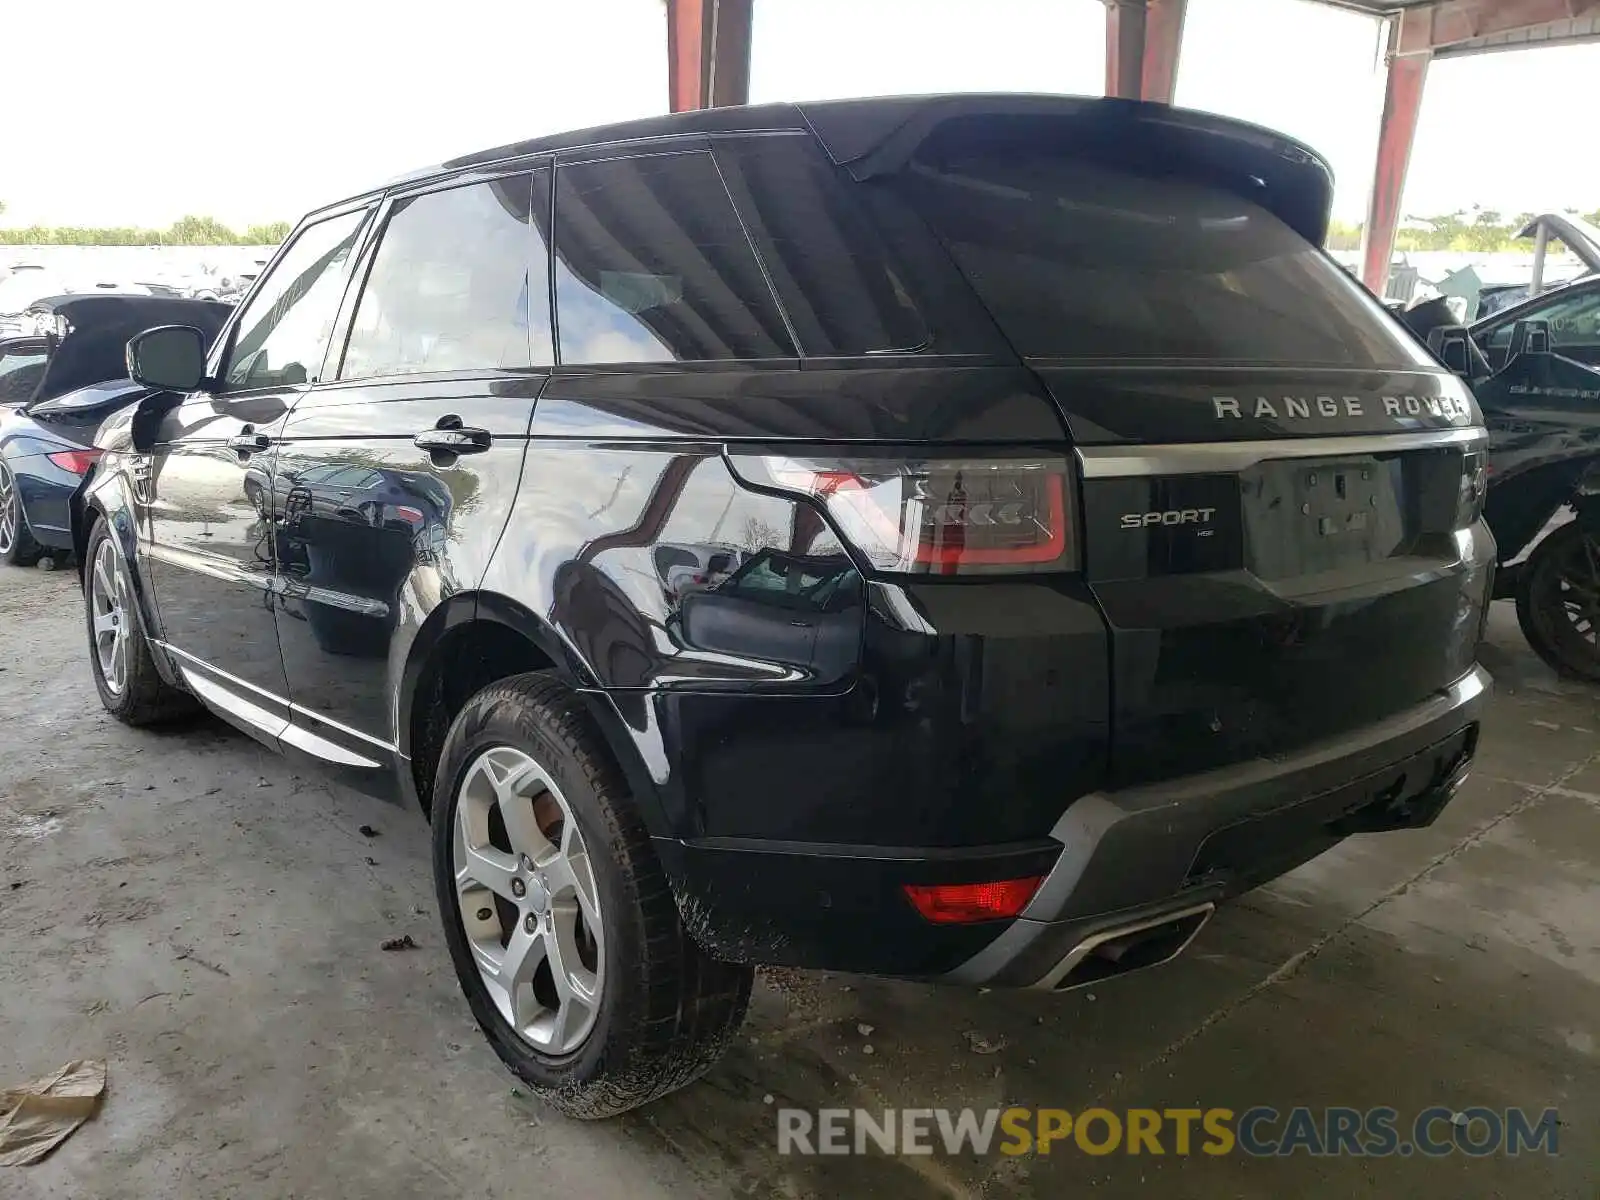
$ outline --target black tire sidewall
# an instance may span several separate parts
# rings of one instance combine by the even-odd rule
[[[433,870],[440,915],[452,962],[474,1015],[501,1059],[532,1084],[557,1092],[584,1084],[610,1058],[626,1055],[626,1041],[643,1004],[633,989],[644,952],[644,931],[633,894],[626,884],[609,836],[605,803],[570,753],[539,730],[539,706],[497,692],[491,701],[470,701],[446,740],[437,777],[432,825]],[[577,820],[594,872],[605,931],[605,973],[600,1008],[586,1041],[567,1055],[556,1057],[539,1052],[516,1034],[500,1013],[481,978],[462,923],[454,880],[453,836],[460,786],[470,765],[483,752],[502,745],[530,754],[553,778]],[[522,709],[522,721],[514,715],[514,708]]]
[[[1563,676],[1600,683],[1600,654],[1592,647],[1585,653],[1574,653],[1582,636],[1573,628],[1559,605],[1560,563],[1587,534],[1575,519],[1550,533],[1536,548],[1521,572],[1516,598],[1519,624],[1532,649],[1550,666]]]

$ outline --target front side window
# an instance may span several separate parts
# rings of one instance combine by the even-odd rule
[[[530,218],[534,208],[535,175],[523,174],[402,199],[394,205],[356,309],[340,375],[341,380],[412,374],[524,368],[554,362],[550,331],[546,250]],[[537,189],[547,198],[547,184]]]
[[[348,268],[366,212],[356,210],[305,228],[258,286],[240,314],[221,377],[226,391],[297,386],[317,379],[346,281]]]
[[[1600,344],[1600,288],[1590,288],[1574,295],[1553,295],[1545,302],[1519,311],[1518,320],[1542,319],[1548,322],[1551,347]],[[1493,330],[1488,337],[1488,345],[1498,349],[1508,349],[1516,321],[1508,320]]]
[[[709,152],[696,151],[577,164],[558,168],[556,193],[555,274],[561,362],[566,365],[787,358],[795,353],[769,287]]]

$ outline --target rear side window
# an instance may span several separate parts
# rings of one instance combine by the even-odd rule
[[[722,142],[716,151],[806,356],[835,356],[917,349],[927,342],[928,334],[902,280],[885,253],[882,237],[872,228],[856,197],[807,136],[769,136]]]
[[[787,358],[795,353],[762,270],[709,152],[697,151],[592,162],[557,167],[554,268],[561,363],[584,364]]]
[[[1368,294],[1338,266],[1268,211],[1212,180],[1121,160],[1116,155],[1067,152],[1034,126],[1014,135],[950,136],[926,147],[901,171],[897,189],[933,226],[1016,349],[1025,356],[1042,358],[1230,361],[1414,368],[1427,362]]]
[[[553,363],[549,317],[546,254],[531,219],[536,176],[525,174],[418,195],[397,202],[390,213],[354,314],[340,378],[353,379],[426,373],[522,368]]]

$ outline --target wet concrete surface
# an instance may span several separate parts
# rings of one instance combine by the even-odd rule
[[[2,1197],[625,1197],[1011,1197],[1068,1195],[1209,1197],[1576,1197],[1600,1196],[1600,689],[1560,682],[1525,649],[1510,611],[1495,611],[1483,659],[1500,681],[1472,781],[1431,829],[1358,838],[1222,911],[1179,963],[1068,995],[986,992],[785,971],[761,974],[750,1020],[728,1057],[702,1083],[610,1124],[571,1123],[523,1095],[474,1030],[435,926],[422,818],[330,785],[208,719],[162,733],[126,730],[101,713],[90,681],[74,577],[0,567],[0,1088],[89,1055],[108,1059],[110,1084],[102,1112],[43,1165],[0,1173]],[[1560,1109],[1559,1154],[1382,1158],[1187,1154],[1092,1156],[1063,1141],[1050,1154],[800,1157],[777,1153],[776,1109],[829,1107],[1294,1108],[1393,1106],[1401,1123],[1431,1106]],[[379,941],[405,932],[420,949],[386,954]]]

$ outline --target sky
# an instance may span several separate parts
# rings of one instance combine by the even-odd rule
[[[1,223],[165,226],[185,213],[213,215],[236,227],[287,218],[427,163],[520,138],[662,112],[667,104],[664,0],[453,0],[436,6],[353,0],[271,0],[261,5],[194,0],[79,0],[68,36],[58,5],[7,4],[7,55],[0,81],[0,110],[13,130],[38,129],[38,137],[10,137],[0,160]],[[1102,0],[755,0],[752,101],[954,90],[1101,92],[1105,80]],[[1270,125],[1308,142],[1332,161],[1338,181],[1336,216],[1358,221],[1364,213],[1384,90],[1378,22],[1303,0],[1191,0],[1175,100]],[[1403,211],[1432,215],[1475,206],[1505,211],[1600,207],[1600,156],[1571,153],[1568,114],[1590,110],[1600,44],[1446,60],[1432,65]]]

